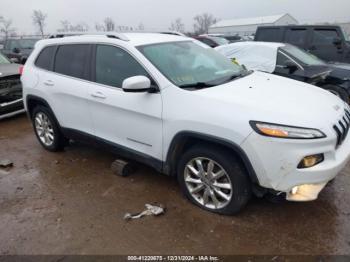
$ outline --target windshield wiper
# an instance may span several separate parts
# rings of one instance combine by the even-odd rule
[[[215,85],[204,82],[198,82],[194,83],[181,85],[178,86],[181,88],[185,88],[183,89],[190,88],[199,89],[212,87],[215,86]]]
[[[223,84],[227,83],[236,79],[244,77],[250,74],[251,73],[253,72],[251,71],[242,71],[244,72],[237,73],[230,76],[226,78],[225,79],[224,81],[220,82],[220,85]]]

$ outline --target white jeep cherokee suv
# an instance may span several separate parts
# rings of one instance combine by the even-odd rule
[[[122,157],[148,164],[160,172],[176,176],[184,193],[192,202],[205,209],[222,214],[236,214],[248,201],[252,193],[261,196],[267,193],[279,194],[292,201],[313,201],[329,181],[333,179],[348,161],[350,149],[350,139],[347,135],[350,122],[349,108],[335,95],[316,87],[281,77],[258,72],[246,71],[212,49],[202,46],[191,38],[161,34],[129,34],[73,36],[39,41],[24,67],[22,77],[25,107],[33,123],[36,136],[43,147],[50,151],[57,151],[67,145],[68,139],[92,141],[110,148]]]

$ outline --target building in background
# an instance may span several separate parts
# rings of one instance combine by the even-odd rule
[[[209,33],[214,34],[236,35],[237,34],[241,36],[249,36],[255,33],[258,26],[264,26],[283,25],[298,24],[297,20],[289,14],[280,14],[282,15],[267,16],[261,17],[247,18],[227,20],[222,20],[213,25],[209,29]]]

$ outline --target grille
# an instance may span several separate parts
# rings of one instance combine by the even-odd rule
[[[337,135],[337,143],[336,145],[337,147],[341,145],[347,136],[350,126],[350,112],[347,110],[345,110],[345,114],[344,115],[333,127]]]

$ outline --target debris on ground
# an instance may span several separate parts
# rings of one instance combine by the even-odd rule
[[[0,167],[4,168],[11,167],[13,166],[13,162],[10,160],[6,159],[2,159],[1,161],[0,159]]]
[[[116,159],[111,165],[111,169],[115,175],[126,177],[135,172],[136,171],[136,167],[135,164],[120,159]]]
[[[144,216],[149,216],[154,215],[152,216],[157,216],[161,215],[165,213],[165,208],[161,205],[158,206],[149,204],[145,204],[146,210],[136,214],[127,213],[124,215],[124,219],[126,220],[137,219],[141,218]]]

